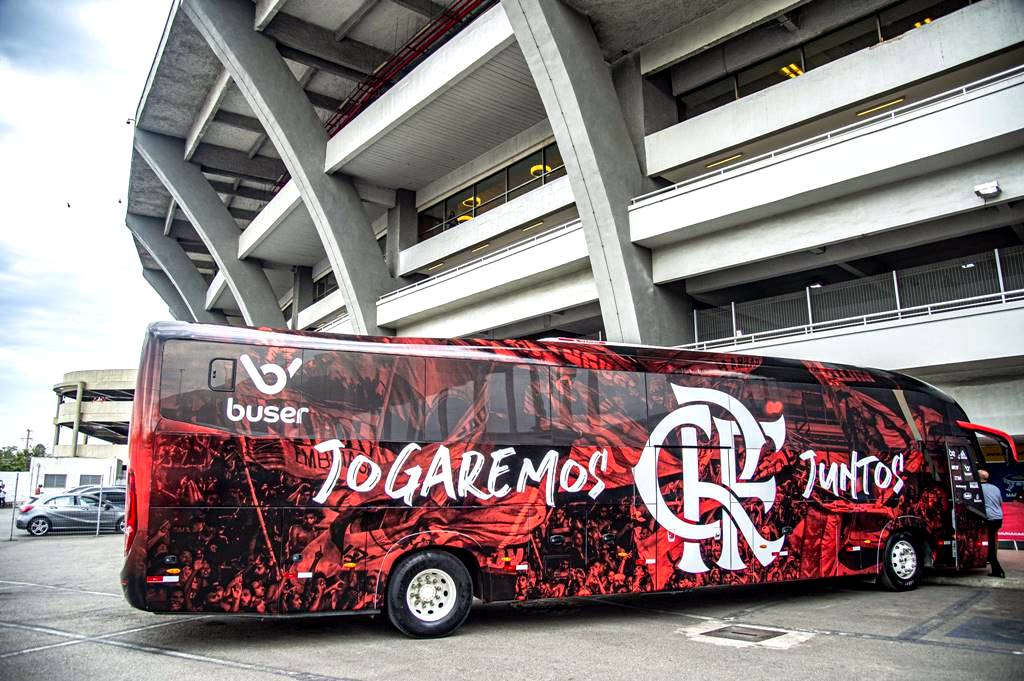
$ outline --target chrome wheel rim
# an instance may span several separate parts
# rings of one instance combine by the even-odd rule
[[[117,531],[121,533],[124,533],[125,529],[125,521],[124,519],[120,519],[117,524]]]
[[[896,575],[901,579],[905,580],[911,578],[915,573],[917,569],[917,554],[912,544],[906,540],[899,540],[893,546],[891,552],[891,564]]]
[[[47,522],[43,519],[35,519],[30,523],[29,527],[29,531],[34,535],[39,536],[45,534],[47,530]]]
[[[408,608],[419,619],[426,622],[432,622],[440,620],[450,613],[455,605],[457,592],[453,578],[443,570],[432,568],[421,571],[414,576],[407,589],[406,600]]]

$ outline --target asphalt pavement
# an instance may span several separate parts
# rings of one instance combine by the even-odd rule
[[[967,576],[933,575],[915,592],[889,593],[861,581],[840,580],[627,597],[608,597],[518,605],[478,605],[460,632],[441,640],[410,640],[397,633],[380,617],[355,616],[266,619],[194,616],[159,616],[134,610],[122,599],[118,583],[122,538],[114,535],[30,538],[20,532],[8,543],[7,514],[0,513],[0,679],[139,681],[147,679],[277,680],[516,679],[787,679],[1014,679],[1024,679],[1024,552],[1002,552],[1009,577],[1000,581],[977,572]]]

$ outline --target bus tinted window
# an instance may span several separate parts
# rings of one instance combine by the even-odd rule
[[[438,359],[427,363],[425,370],[424,397],[425,403],[425,440],[434,442],[475,441],[514,444],[550,444],[550,398],[548,386],[548,372],[547,367],[478,361]]]
[[[580,440],[597,444],[599,440],[614,446],[620,444],[642,445],[646,438],[647,407],[643,374],[623,371],[595,371],[566,367],[552,368],[552,377],[558,433],[554,444],[569,445]]]
[[[315,432],[321,436],[350,440],[415,440],[419,435],[419,397],[415,386],[421,382],[423,360],[419,358],[340,351],[307,351],[303,358],[303,391],[310,403]],[[329,415],[329,422],[320,422],[321,414]]]

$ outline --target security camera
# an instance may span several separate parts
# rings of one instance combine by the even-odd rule
[[[999,186],[998,181],[992,181],[986,183],[980,184],[974,187],[974,193],[979,197],[983,199],[991,199],[1000,195],[1001,189]]]

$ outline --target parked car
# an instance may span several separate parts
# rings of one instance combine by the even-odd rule
[[[20,507],[15,525],[18,529],[25,530],[32,536],[43,536],[53,531],[96,531],[98,514],[100,530],[123,532],[125,527],[125,513],[123,508],[104,500],[101,508],[98,495],[55,493],[31,499]]]
[[[122,486],[113,486],[85,485],[63,491],[63,494],[77,494],[75,495],[87,494],[99,497],[102,490],[102,501],[107,501],[124,509],[126,496],[126,488]]]

